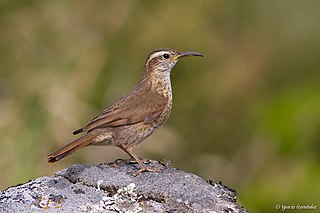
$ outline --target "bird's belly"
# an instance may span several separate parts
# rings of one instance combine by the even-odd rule
[[[134,146],[141,142],[146,138],[152,134],[160,125],[137,123],[139,124],[135,124],[126,126],[117,127],[114,132],[115,139],[112,144],[113,145],[121,145]]]

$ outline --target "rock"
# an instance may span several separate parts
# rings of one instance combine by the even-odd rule
[[[135,177],[131,173],[138,170],[138,165],[130,162],[121,160],[116,162],[96,165],[74,165],[64,170],[57,172],[53,177],[41,177],[26,183],[6,189],[0,193],[0,212],[80,212],[248,212],[236,202],[236,192],[220,183],[216,183],[204,180],[196,175],[168,167],[162,163],[151,160],[147,166],[157,168],[165,168],[162,172],[158,173],[154,172],[145,172]]]

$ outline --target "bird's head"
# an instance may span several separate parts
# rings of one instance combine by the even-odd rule
[[[144,70],[144,74],[150,73],[164,75],[162,74],[169,76],[171,71],[174,66],[179,60],[180,59],[186,56],[203,56],[202,54],[195,52],[185,51],[187,52],[180,52],[167,48],[161,48],[163,49],[158,49],[150,53],[145,64]]]

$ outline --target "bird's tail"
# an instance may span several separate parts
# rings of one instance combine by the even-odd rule
[[[96,136],[96,135],[91,132],[75,140],[64,146],[55,152],[54,152],[49,155],[48,154],[48,159],[47,159],[49,163],[53,163],[60,160],[65,157],[82,148],[89,145]]]

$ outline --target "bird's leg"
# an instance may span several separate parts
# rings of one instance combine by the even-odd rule
[[[133,153],[132,148],[128,148],[122,145],[117,146],[122,149],[124,151],[139,164],[140,168],[140,170],[137,170],[139,171],[133,173],[134,176],[136,176],[143,172],[147,171],[152,172],[158,172],[162,171],[161,169],[157,169],[151,168],[146,167],[139,157],[135,154]]]

